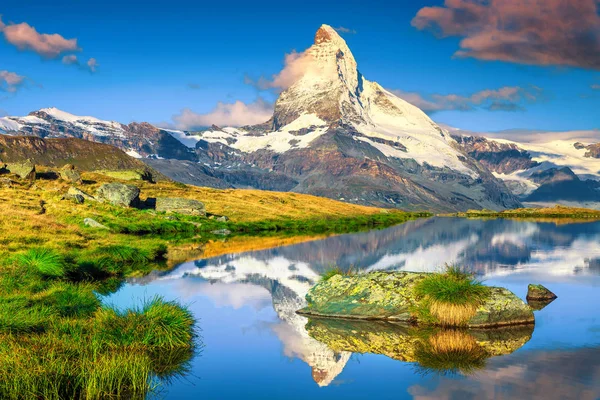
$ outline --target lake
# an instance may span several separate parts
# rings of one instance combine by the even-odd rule
[[[431,218],[417,220],[383,230],[337,236],[272,249],[227,255],[185,263],[170,271],[131,280],[116,293],[105,298],[105,302],[124,308],[156,295],[186,303],[198,318],[203,348],[191,362],[189,373],[164,385],[156,396],[169,399],[365,399],[467,399],[471,398],[508,399],[600,399],[600,222],[557,224],[549,222]],[[472,369],[456,371],[426,368],[411,348],[399,350],[397,344],[413,337],[403,328],[381,328],[375,323],[340,329],[319,323],[307,329],[308,320],[294,312],[305,305],[304,295],[324,271],[335,265],[358,271],[386,270],[437,271],[447,262],[471,269],[488,284],[506,287],[524,299],[528,283],[541,283],[556,293],[559,298],[536,313],[536,324],[533,331],[492,338],[499,352],[477,361]],[[325,344],[314,337],[328,337]],[[355,349],[368,349],[362,354]]]

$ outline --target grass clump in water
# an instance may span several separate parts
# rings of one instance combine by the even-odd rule
[[[457,267],[447,265],[444,272],[431,274],[415,285],[415,295],[421,299],[417,309],[421,318],[441,325],[458,326],[466,324],[470,318],[474,316],[478,307],[487,299],[490,293],[490,289],[479,281],[471,274]]]
[[[21,267],[35,270],[42,275],[48,277],[61,277],[65,275],[65,266],[64,261],[61,255],[50,249],[44,248],[32,248],[21,254],[17,255],[16,261]]]

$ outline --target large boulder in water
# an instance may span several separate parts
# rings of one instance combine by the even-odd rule
[[[108,202],[116,206],[125,207],[135,207],[139,205],[140,201],[139,197],[140,193],[140,189],[136,186],[113,182],[113,183],[104,184],[98,188],[96,195],[96,199],[101,202]]]
[[[35,180],[36,176],[36,170],[35,166],[31,160],[27,160],[20,163],[12,163],[7,166],[7,169],[13,174],[17,175],[22,179],[31,180]]]
[[[426,273],[404,272],[372,272],[372,273],[352,275],[335,275],[311,288],[306,296],[308,306],[297,312],[308,316],[396,321],[423,324],[431,324],[435,322],[422,318],[416,310],[422,307],[422,301],[415,293],[415,285],[431,274]],[[477,328],[505,326],[534,323],[534,315],[529,306],[509,290],[490,286],[488,298],[474,310],[473,316],[462,324],[467,327]]]
[[[191,199],[179,198],[170,198],[160,197],[156,199],[156,211],[161,212],[172,213],[176,213],[188,215],[193,215],[206,216],[206,210],[205,206],[202,202],[195,200]]]

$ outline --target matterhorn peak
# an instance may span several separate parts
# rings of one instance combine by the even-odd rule
[[[325,42],[342,42],[345,46],[345,42],[340,36],[335,29],[330,26],[324,23],[317,31],[315,37],[314,44],[319,44]]]

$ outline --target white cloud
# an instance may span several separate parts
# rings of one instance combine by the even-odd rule
[[[202,114],[197,113],[187,108],[182,110],[180,114],[173,116],[173,120],[176,128],[184,130],[192,130],[213,125],[222,126],[239,126],[259,124],[265,122],[271,118],[273,111],[273,105],[258,97],[257,101],[247,104],[239,100],[233,103],[225,103],[219,102],[211,112]]]
[[[8,71],[4,70],[0,70],[0,90],[6,91],[12,93],[16,92],[24,83],[26,78],[13,72]]]

